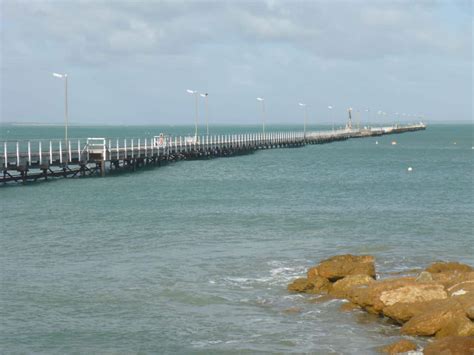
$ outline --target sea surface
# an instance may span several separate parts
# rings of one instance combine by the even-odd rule
[[[0,187],[0,353],[44,353],[125,354],[142,353],[179,354],[272,353],[373,354],[378,347],[400,339],[398,328],[383,319],[370,317],[362,312],[342,313],[337,310],[342,301],[319,302],[314,296],[287,293],[286,286],[292,279],[304,275],[307,268],[332,255],[346,253],[375,255],[378,275],[426,266],[436,260],[451,260],[474,264],[473,125],[432,125],[425,131],[289,149],[273,149],[235,157],[173,163],[166,166],[100,178],[78,178]],[[182,135],[194,132],[192,127],[136,127],[70,127],[70,137],[148,137],[163,132]],[[62,138],[62,127],[1,126],[0,139]],[[257,131],[258,127],[212,127],[211,133]],[[268,130],[289,130],[288,125]]]

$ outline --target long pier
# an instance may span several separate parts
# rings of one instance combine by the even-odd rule
[[[347,128],[339,130],[308,132],[280,132],[214,135],[196,137],[170,136],[161,135],[142,139],[132,138],[117,139],[99,138],[60,140],[28,140],[0,142],[0,157],[2,165],[2,175],[0,175],[0,184],[19,183],[57,178],[96,176],[101,176],[121,170],[133,171],[144,166],[159,166],[175,161],[230,156],[249,153],[264,149],[300,147],[310,144],[320,144],[351,139],[424,130],[427,126],[420,124],[376,128],[356,129]]]

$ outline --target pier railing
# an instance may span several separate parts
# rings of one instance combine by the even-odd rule
[[[100,170],[104,175],[106,168],[106,161],[109,165],[109,169],[129,166],[134,167],[154,163],[160,164],[167,161],[217,156],[225,156],[263,149],[302,146],[308,144],[317,144],[365,136],[396,133],[424,129],[425,125],[409,125],[411,126],[387,127],[376,129],[342,129],[336,130],[303,132],[299,131],[258,133],[228,134],[197,136],[156,136],[144,138],[100,138],[92,137],[84,139],[54,140],[29,140],[7,141],[0,142],[0,161],[3,168],[3,179],[0,175],[0,182],[28,180],[31,176],[35,176],[35,181],[38,177],[75,175],[80,172],[83,176],[87,171],[94,173]]]

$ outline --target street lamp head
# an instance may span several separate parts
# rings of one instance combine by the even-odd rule
[[[58,78],[62,78],[67,77],[67,74],[60,74],[55,72],[51,74],[53,75],[53,76]]]
[[[330,109],[333,109],[333,106],[329,105],[328,108],[328,109],[332,110]]]
[[[203,93],[205,94],[201,93],[200,96],[204,98],[208,96],[208,93]]]
[[[264,101],[264,98],[258,97],[255,99],[258,101]]]
[[[198,92],[196,91],[192,91],[194,90],[187,89],[187,91],[186,89],[187,93],[191,94],[195,94]]]
[[[307,105],[303,103],[298,103],[298,105],[303,107]]]

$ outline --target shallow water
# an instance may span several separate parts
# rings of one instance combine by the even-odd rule
[[[454,260],[474,264],[473,125],[434,125],[426,131],[297,148],[262,151],[243,156],[202,161],[179,162],[165,167],[101,178],[63,180],[0,188],[2,224],[0,256],[1,267],[0,310],[0,349],[4,352],[64,353],[76,351],[86,353],[238,353],[281,352],[337,354],[370,353],[379,347],[399,338],[398,328],[381,319],[375,319],[362,313],[339,313],[340,300],[317,304],[310,296],[288,294],[286,284],[324,257],[340,253],[371,254],[375,256],[379,273],[422,267],[435,260]],[[10,139],[26,137],[60,137],[62,129],[53,127],[2,127],[1,136]],[[113,136],[138,136],[164,130],[185,134],[193,128],[120,127],[114,129]],[[107,135],[108,127],[71,128],[71,136],[82,137]],[[245,131],[250,127],[219,127],[221,131]]]

